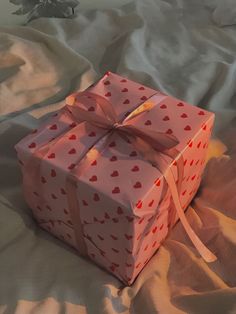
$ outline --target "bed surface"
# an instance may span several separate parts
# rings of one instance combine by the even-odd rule
[[[236,37],[236,26],[220,27],[213,22],[211,9],[193,0],[172,1],[138,0],[118,9],[83,11],[75,20],[41,19],[33,21],[26,27],[0,27],[0,240],[0,314],[57,314],[61,313],[98,314],[160,314],[232,314],[236,313],[236,129],[235,123]],[[73,250],[37,227],[22,196],[20,171],[16,159],[14,145],[45,118],[63,105],[64,98],[73,91],[84,89],[108,70],[113,71],[199,106],[214,111],[216,115],[215,135],[220,139],[212,143],[210,159],[199,191],[186,215],[189,221],[204,242],[219,257],[215,263],[207,264],[200,258],[187,237],[179,222],[169,237],[131,287],[125,287],[117,279],[76,254]],[[223,142],[227,149],[224,153]]]

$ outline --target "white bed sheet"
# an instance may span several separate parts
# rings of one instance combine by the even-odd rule
[[[138,0],[120,9],[113,9],[105,11],[85,11],[74,20],[42,19],[32,22],[28,27],[0,28],[0,225],[0,313],[37,314],[77,313],[96,314],[104,313],[161,314],[184,313],[217,314],[236,313],[236,201],[235,197],[236,183],[236,157],[235,126],[236,27],[221,28],[214,24],[210,10],[194,0],[165,1],[151,0]],[[218,255],[218,261],[212,264],[204,263],[192,246],[180,223],[176,226],[170,236],[131,287],[124,287],[117,279],[86,260],[78,256],[68,247],[37,227],[23,199],[21,188],[21,178],[13,147],[31,128],[35,128],[46,115],[60,108],[66,95],[75,90],[84,89],[107,70],[114,71],[200,106],[215,111],[217,115],[216,130],[229,149],[224,156],[210,160],[199,192],[192,204],[194,208],[187,211],[187,217],[201,238]]]

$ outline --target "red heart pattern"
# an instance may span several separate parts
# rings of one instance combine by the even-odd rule
[[[102,195],[98,192],[85,195],[78,187],[81,209],[85,213],[84,226],[96,226],[98,233],[88,235],[85,228],[85,237],[96,244],[105,243],[100,248],[92,250],[89,254],[95,260],[104,259],[109,256],[111,269],[116,275],[124,273],[124,266],[128,269],[126,280],[133,280],[131,273],[137,274],[149,260],[151,256],[160,245],[159,237],[164,229],[171,228],[166,220],[162,222],[153,215],[140,217],[127,213],[125,207],[109,205],[105,209]],[[156,107],[160,112],[160,120],[163,120],[163,132],[172,135],[178,135],[178,127],[181,132],[186,131],[186,143],[188,148],[184,154],[184,178],[186,186],[181,192],[180,196],[184,201],[184,205],[188,204],[189,200],[196,192],[197,184],[201,177],[199,172],[205,161],[203,150],[207,148],[208,139],[207,137],[211,129],[211,125],[204,122],[208,113],[196,108],[195,116],[188,111],[188,106],[181,102],[175,102],[176,109],[171,104],[168,99]],[[127,166],[127,171],[120,171],[120,155],[114,151],[120,149],[120,140],[114,140],[107,144],[107,149],[112,151],[107,161],[110,165],[108,171],[101,175],[100,167],[103,167],[103,160],[91,160],[87,173],[87,178],[91,183],[102,182],[108,178],[110,186],[110,193],[118,200],[124,192],[121,188],[124,176],[130,176],[131,180],[130,186],[140,197],[144,196],[140,193],[145,186],[145,182],[142,178],[146,168],[140,163],[139,158],[131,158],[139,155],[130,142],[130,162]],[[73,229],[66,231],[56,231],[58,225],[61,229],[66,224],[72,227],[72,221],[68,207],[62,200],[66,200],[66,192],[65,187],[59,187],[51,192],[53,179],[60,180],[59,168],[53,169],[53,164],[61,160],[61,154],[56,150],[47,154],[51,167],[48,172],[43,172],[40,181],[46,189],[50,183],[49,194],[50,198],[45,205],[36,204],[38,214],[44,227],[53,233],[58,232],[57,236],[71,244],[73,239]],[[71,145],[64,151],[68,156],[66,167],[70,170],[74,169],[77,163],[76,156],[80,154],[80,133],[75,129],[72,134],[68,132],[67,139]],[[130,89],[126,79],[119,90],[120,96],[120,104],[134,104],[139,100],[145,101],[151,96],[143,86],[136,86],[137,95],[137,101],[130,96]],[[137,211],[141,209],[155,210],[159,207],[156,195],[162,191],[160,178],[153,177],[154,186],[161,188],[153,190],[153,194],[144,199],[134,200]],[[112,76],[108,75],[110,80],[104,79],[104,95],[115,99],[117,91],[113,88]],[[196,124],[190,122],[195,118],[201,119],[202,123],[201,127],[205,134],[193,139],[192,134]],[[140,121],[151,129],[157,124],[155,120],[148,112]],[[41,146],[41,142],[32,138],[26,145],[31,149]],[[48,127],[49,130],[64,130],[55,119]],[[90,205],[100,208],[95,217],[90,217]],[[57,219],[49,221],[41,218],[46,212],[52,216],[58,215]],[[133,252],[133,241],[141,241],[140,251]],[[165,121],[174,121],[173,117],[180,120],[185,124],[171,124],[171,129]],[[96,132],[90,130],[87,134],[91,138],[90,143],[96,139]],[[135,224],[140,228],[137,235],[130,232]],[[135,265],[128,260],[133,254],[137,255]],[[145,227],[147,223],[151,224],[150,229],[144,232],[140,229]],[[88,111],[96,111],[97,107],[87,105]],[[127,240],[127,248],[123,249],[119,244],[124,243],[124,239]],[[74,127],[78,124],[69,122],[70,127]],[[176,115],[174,117],[171,109],[176,110]],[[34,197],[40,199],[37,191]],[[169,202],[169,197],[162,202]],[[125,228],[120,228],[121,222]],[[108,225],[114,226],[109,230]],[[195,154],[198,158],[191,157]],[[37,130],[37,136],[41,133]],[[146,95],[142,95],[144,90]]]
[[[133,172],[138,172],[140,170],[138,166],[136,165],[130,170]]]
[[[69,137],[69,140],[76,140],[76,135],[75,134],[71,134]]]

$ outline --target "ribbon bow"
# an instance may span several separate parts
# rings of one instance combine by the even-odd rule
[[[133,124],[132,125],[132,120],[139,115],[151,110],[155,104],[148,100],[139,106],[126,117],[123,121],[119,121],[111,103],[106,99],[96,94],[86,91],[75,95],[78,102],[85,96],[93,98],[100,107],[104,115],[102,116],[90,112],[77,106],[66,106],[72,114],[76,121],[83,120],[92,124],[109,132],[118,132],[119,135],[125,139],[131,140],[137,151],[138,151],[162,173],[170,189],[174,205],[183,226],[190,239],[204,260],[208,262],[213,262],[218,258],[205,246],[190,226],[186,218],[179,199],[179,192],[181,187],[183,176],[183,159],[175,147],[176,147],[179,142],[176,137],[165,133],[147,130]],[[177,166],[178,164],[178,184],[177,186],[173,175],[168,164],[163,157],[164,154],[174,159],[178,157]],[[76,174],[76,169],[74,173]]]

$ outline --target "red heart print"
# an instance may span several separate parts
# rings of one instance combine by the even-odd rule
[[[98,176],[94,175],[88,180],[91,182],[96,182],[97,181],[97,177]]]
[[[153,235],[157,230],[157,227],[154,227],[152,230]]]
[[[146,89],[142,86],[138,88],[140,89],[138,90],[144,90]]]
[[[134,219],[134,217],[128,216],[126,216],[126,218],[128,222],[132,222]]]
[[[60,189],[61,193],[61,194],[66,195],[66,191],[62,188]]]
[[[136,205],[137,208],[140,209],[142,208],[142,202],[143,201],[139,200]]]
[[[112,162],[117,160],[117,157],[116,156],[112,156],[110,159],[111,162],[112,160]]]
[[[184,106],[185,105],[181,102],[176,105],[180,107]]]
[[[108,268],[113,272],[115,271],[115,267],[113,265]]]
[[[110,235],[113,240],[118,240],[118,238],[116,236],[112,235]]]
[[[97,165],[97,161],[95,159],[91,164],[91,166],[96,166]]]
[[[50,130],[57,130],[57,125],[56,124],[52,124],[54,125],[50,126]]]
[[[76,136],[77,135],[73,134],[69,136],[69,140],[76,140]]]
[[[105,95],[106,97],[110,97],[111,95],[110,91],[109,93],[108,91]]]
[[[56,177],[56,172],[53,168],[51,171],[51,177]]]
[[[45,178],[45,177],[42,176],[41,179],[41,181],[43,184],[47,182]]]
[[[109,146],[110,147],[115,147],[116,145],[116,143],[114,141],[110,143]]]
[[[136,151],[132,151],[129,156],[132,157],[133,157],[137,156],[137,152]]]
[[[149,246],[147,244],[146,247],[145,246],[144,251],[146,251],[147,250]],[[146,262],[145,260],[144,265]]]
[[[45,207],[50,211],[52,211],[52,208],[48,205]]]
[[[206,127],[206,125],[203,125],[202,129],[204,130],[208,129]]]
[[[100,199],[98,194],[96,193],[95,192],[93,199],[95,201],[99,201]]]
[[[136,269],[140,267],[141,263],[138,263],[135,268],[136,268]]]
[[[142,185],[138,180],[133,187],[136,188],[141,188],[142,186]]]
[[[104,217],[107,219],[110,219],[110,217],[108,213],[105,213]]]
[[[194,161],[195,160],[191,160],[190,165],[191,167],[193,165]]]
[[[120,221],[116,218],[112,218],[112,220],[114,223],[118,223]]]
[[[127,99],[122,103],[125,104],[129,104],[131,102],[129,101],[131,100]]]
[[[125,234],[125,238],[128,240],[132,239],[133,237],[134,236],[130,235]]]
[[[119,176],[118,170],[117,172],[116,170],[112,172],[110,176],[112,177],[116,177]]]
[[[200,148],[201,144],[201,141],[200,141],[197,146],[197,148]]]
[[[163,119],[163,121],[167,121],[170,120],[169,116],[165,116]]]
[[[156,246],[157,242],[156,240],[152,245],[153,248]]]
[[[153,123],[149,120],[148,119],[145,123],[146,126],[147,124],[147,126],[152,124]]]
[[[76,149],[74,148],[73,148],[67,152],[69,153],[67,154],[75,154],[76,153]]]
[[[101,255],[104,256],[105,254],[105,252],[100,249],[101,250],[99,250]]]
[[[185,126],[184,130],[189,131],[191,130],[191,126],[187,125],[188,126]]]
[[[142,96],[140,99],[143,101],[147,100],[148,98],[146,96]]]
[[[196,175],[195,175],[191,177],[192,182],[195,178],[196,176]]]
[[[148,205],[149,207],[153,207],[152,206],[154,202],[154,200],[152,200]]]
[[[92,131],[93,132],[90,132],[88,136],[91,137],[95,137],[96,135],[96,133]]]
[[[56,195],[52,193],[51,196],[53,199],[57,199]]]
[[[168,107],[164,104],[163,104],[159,107],[162,109],[166,109]]]
[[[112,191],[113,194],[119,194],[120,192],[120,188],[119,187],[115,187]]]
[[[54,159],[55,157],[55,153],[52,153],[46,157],[50,158],[48,159]]]
[[[128,81],[125,79],[123,79],[119,82],[123,82],[124,83]]]
[[[139,171],[139,168],[136,164],[131,170],[132,172],[136,172]]]
[[[70,170],[74,169],[76,165],[73,163],[69,165],[68,168]]]
[[[204,111],[200,110],[202,111],[199,111],[198,115],[205,115]]]
[[[122,92],[128,92],[128,90],[129,89],[126,88],[122,89]]]
[[[88,109],[88,111],[92,112],[96,110],[95,109],[93,106],[90,106]]]
[[[137,238],[137,241],[139,241],[142,235],[142,233],[140,233]]]
[[[82,200],[82,202],[84,206],[88,206],[88,203],[84,200]]]
[[[183,196],[186,194],[186,190],[185,189],[182,193],[182,197]]]
[[[29,145],[27,146],[30,148],[35,148],[36,147],[36,143],[34,142],[33,142]]]
[[[140,219],[138,223],[138,224],[142,224],[143,220],[144,222],[144,217]]]
[[[120,253],[118,252],[120,251],[114,248],[111,249],[116,253]]]
[[[108,80],[104,82],[104,85],[110,85],[111,84],[109,80]]]
[[[118,207],[117,210],[117,214],[121,215],[122,213],[123,215],[123,211],[121,207]]]
[[[156,186],[160,186],[160,179],[156,179],[155,182],[154,182]]]
[[[98,235],[97,235],[99,239],[103,241],[104,239],[102,236]]]
[[[125,249],[128,254],[132,254],[132,251],[131,251],[126,248]]]
[[[64,213],[67,215],[68,214],[68,210],[64,209]]]
[[[187,158],[185,161],[184,159],[184,166],[185,166],[187,162]]]
[[[69,125],[72,129],[73,128],[77,125],[76,122],[74,122]]]
[[[173,133],[172,129],[168,129],[166,132],[166,134],[172,134]]]
[[[178,166],[177,165],[176,159],[173,163],[174,166]]]
[[[193,143],[190,139],[187,144],[188,144],[189,147],[192,147],[193,145]]]
[[[183,113],[181,116],[181,118],[187,118],[188,117],[186,113]]]

